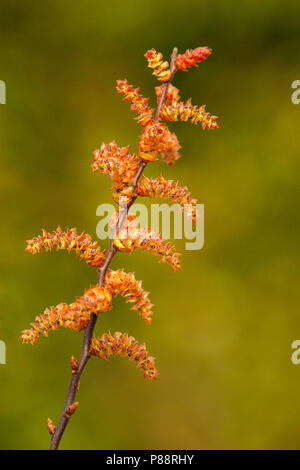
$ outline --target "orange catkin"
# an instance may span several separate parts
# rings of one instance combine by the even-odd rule
[[[93,242],[91,236],[83,232],[81,235],[77,235],[77,230],[74,228],[63,231],[60,226],[53,232],[49,233],[44,230],[42,232],[42,236],[35,237],[31,240],[27,240],[27,246],[24,250],[33,254],[40,253],[44,247],[46,251],[52,251],[55,246],[57,250],[75,251],[77,256],[88,264],[94,267],[100,267],[104,259],[105,252],[100,249],[97,242]]]
[[[153,313],[152,308],[153,304],[149,301],[148,296],[149,293],[143,290],[141,286],[142,282],[135,279],[134,273],[125,273],[122,268],[116,271],[110,270],[109,269],[107,273],[105,287],[111,291],[113,296],[120,294],[127,299],[127,302],[133,303],[132,310],[138,310],[140,314],[146,323],[151,323],[152,319],[151,317]]]
[[[115,249],[122,252],[132,252],[139,248],[149,251],[150,253],[160,255],[160,262],[167,262],[171,267],[173,271],[181,269],[181,265],[179,259],[180,254],[175,252],[175,247],[169,242],[163,238],[161,234],[153,231],[149,228],[139,228],[139,225],[137,217],[129,214],[121,230],[116,233],[113,241]]]
[[[136,155],[130,153],[130,146],[124,147],[118,147],[117,143],[114,141],[109,144],[103,143],[100,149],[94,151],[94,161],[91,166],[93,171],[108,175],[113,181],[125,183],[130,183],[138,168],[140,161]]]
[[[190,120],[194,124],[201,123],[203,129],[219,128],[216,120],[218,116],[211,115],[205,110],[205,106],[198,107],[191,104],[191,100],[189,100],[185,103],[181,102],[176,102],[169,106],[165,105],[162,108],[160,115],[161,119],[167,121],[176,121],[179,119],[183,121],[187,121]]]
[[[161,174],[158,178],[154,179],[150,179],[144,176],[138,184],[136,188],[136,192],[139,196],[148,197],[170,198],[172,202],[176,202],[180,204],[182,208],[187,207],[186,215],[192,218],[195,223],[197,217],[196,206],[197,200],[190,197],[190,193],[185,185],[185,187],[178,186],[178,183],[171,180],[165,180]]]
[[[148,104],[149,99],[142,96],[139,92],[139,88],[134,89],[134,87],[129,84],[127,80],[117,80],[117,90],[119,94],[124,96],[124,101],[131,102],[131,110],[138,114],[137,120],[143,127],[153,120],[153,116],[154,110],[149,107]]]
[[[134,337],[128,335],[127,333],[123,334],[119,332],[115,332],[113,335],[109,332],[104,334],[99,338],[93,337],[90,350],[91,355],[107,360],[111,356],[118,355],[122,357],[127,357],[130,361],[135,361],[138,368],[144,371],[144,377],[148,379],[157,379],[158,372],[154,365],[154,358],[148,355],[145,344],[139,344]]]
[[[99,286],[95,286],[85,290],[83,296],[77,298],[75,302],[69,305],[65,303],[61,303],[54,307],[47,308],[42,315],[36,317],[31,329],[24,330],[21,336],[23,343],[29,343],[34,344],[40,335],[48,336],[49,330],[56,330],[60,326],[78,331],[81,331],[89,321],[91,313],[99,314],[111,309],[111,292],[107,289]]]

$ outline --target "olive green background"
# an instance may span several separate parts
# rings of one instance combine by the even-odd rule
[[[180,88],[183,100],[192,96],[194,104],[207,104],[207,110],[219,116],[219,130],[205,131],[186,122],[171,125],[181,142],[183,156],[172,169],[160,162],[147,167],[146,175],[162,174],[187,185],[199,202],[205,204],[205,246],[201,251],[184,251],[184,242],[175,241],[182,254],[183,271],[175,273],[148,253],[119,254],[111,266],[136,272],[156,307],[152,326],[147,326],[121,297],[115,300],[113,310],[102,315],[97,324],[97,335],[108,330],[127,331],[145,344],[155,358],[160,373],[158,382],[146,381],[130,361],[115,358],[108,362],[92,359],[82,377],[78,409],[66,431],[61,449],[229,449],[300,448],[300,367],[291,363],[291,342],[300,338],[299,265],[299,129],[300,107],[291,103],[291,83],[300,77],[300,2],[271,0],[258,1],[124,1],[68,0],[20,1],[2,0],[0,7],[0,78],[7,84],[7,105],[0,105],[1,267],[0,290],[0,339],[7,343],[7,365],[0,365],[0,449],[46,449],[50,443],[46,425],[48,416],[58,423],[70,376],[69,357],[80,353],[82,334],[62,329],[38,341],[34,347],[20,344],[19,334],[48,306],[71,301],[96,279],[96,271],[65,252],[44,253],[34,257],[24,252],[25,240],[39,234],[42,227],[52,230],[59,224],[85,230],[95,237],[97,205],[111,201],[108,178],[91,172],[92,151],[103,143],[116,139],[119,145],[136,144],[140,129],[128,107],[115,92],[115,79],[126,78],[154,102],[154,88],[157,84],[142,54],[152,46],[168,57],[175,45],[181,50],[206,45],[213,48],[213,54],[200,68],[177,74],[173,83]]]

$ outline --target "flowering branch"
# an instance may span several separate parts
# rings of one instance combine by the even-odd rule
[[[54,450],[58,448],[61,439],[70,418],[67,414],[67,411],[74,401],[76,394],[80,377],[90,357],[90,347],[97,318],[96,314],[92,313],[88,324],[85,330],[83,344],[81,354],[78,365],[77,371],[72,375],[65,403],[63,411],[58,425],[51,439],[50,450]],[[98,284],[100,287],[104,287],[105,283],[106,274],[110,264],[117,251],[112,240],[105,260],[102,266],[98,268]],[[167,92],[169,81],[164,85],[164,89],[156,110],[155,120],[159,122],[159,117]],[[147,163],[142,160],[132,181],[133,190],[135,189]],[[121,214],[118,221],[118,227],[121,228],[126,219],[127,214],[134,201],[134,197]],[[172,74],[171,79],[176,70],[175,62],[177,54],[177,50],[175,47],[172,54],[171,62]]]
[[[146,292],[135,278],[133,273],[126,273],[122,268],[115,271],[110,269],[111,262],[118,251],[131,252],[138,248],[160,255],[160,260],[169,263],[174,271],[181,268],[179,256],[174,247],[159,234],[147,228],[140,229],[137,217],[129,214],[129,209],[138,196],[170,198],[183,206],[189,205],[188,215],[195,221],[197,214],[195,205],[197,200],[192,198],[186,187],[180,187],[176,182],[164,179],[162,175],[156,179],[141,178],[144,170],[148,163],[161,159],[171,166],[180,156],[178,152],[180,146],[176,135],[170,132],[166,124],[160,121],[190,120],[194,123],[201,122],[203,128],[217,128],[216,117],[206,113],[203,107],[192,106],[190,100],[186,103],[179,102],[179,90],[170,83],[177,69],[184,71],[206,59],[212,51],[207,48],[198,48],[177,56],[177,48],[174,48],[170,63],[164,61],[161,53],[152,49],[145,54],[149,67],[153,69],[153,75],[163,84],[155,89],[158,102],[156,112],[148,106],[148,99],[141,96],[139,88],[135,88],[125,80],[117,80],[117,90],[131,106],[131,110],[137,113],[137,121],[144,128],[138,144],[139,150],[138,154],[132,154],[129,147],[119,147],[115,141],[102,145],[100,149],[95,151],[92,171],[108,175],[112,179],[113,198],[119,205],[119,209],[112,221],[113,235],[106,255],[87,233],[78,234],[75,228],[63,231],[60,227],[50,234],[44,230],[41,236],[35,237],[27,242],[26,251],[35,254],[45,248],[47,252],[53,249],[75,251],[79,258],[98,270],[97,284],[85,290],[83,295],[70,304],[63,303],[45,310],[43,314],[37,317],[31,328],[24,331],[21,337],[24,343],[34,344],[40,335],[48,336],[49,330],[55,330],[60,326],[84,332],[81,354],[78,362],[72,354],[70,363],[72,374],[63,410],[57,428],[52,420],[48,418],[48,429],[51,436],[50,450],[57,449],[71,416],[76,412],[79,404],[75,399],[80,383],[80,378],[91,355],[107,360],[112,355],[124,356],[135,362],[138,368],[144,370],[144,377],[148,379],[156,379],[158,373],[154,365],[154,358],[148,355],[144,344],[140,344],[126,333],[105,333],[99,339],[93,336],[98,315],[111,309],[113,297],[120,294],[133,304],[132,309],[137,310],[146,323],[152,323],[152,305]]]

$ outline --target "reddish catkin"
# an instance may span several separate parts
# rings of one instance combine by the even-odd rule
[[[197,213],[196,209],[197,199],[190,197],[190,193],[186,186],[182,187],[177,184],[179,183],[172,180],[165,180],[161,174],[158,178],[154,179],[150,179],[144,176],[142,176],[141,180],[138,184],[135,191],[137,195],[141,196],[146,197],[170,198],[172,202],[176,202],[182,206],[182,210],[186,205],[186,210],[185,212],[187,216],[192,218],[193,222],[196,222]]]
[[[125,273],[122,268],[116,271],[110,270],[109,269],[107,273],[105,287],[111,291],[113,296],[115,296],[119,294],[123,296],[127,299],[127,302],[133,303],[132,310],[137,310],[142,317],[146,323],[151,323],[152,319],[151,317],[153,313],[152,308],[153,305],[148,298],[148,293],[141,287],[142,281],[136,280],[133,273]]]
[[[145,56],[148,62],[148,67],[152,68],[153,70],[153,74],[159,81],[164,82],[168,82],[171,78],[172,74],[170,69],[169,68],[169,64],[167,61],[163,61],[163,56],[159,51],[158,53],[155,49],[151,49],[146,52]]]
[[[21,336],[23,343],[29,343],[34,344],[40,335],[48,336],[49,330],[55,330],[60,326],[78,331],[81,331],[89,321],[91,313],[99,314],[111,309],[111,293],[108,289],[97,286],[86,289],[83,296],[77,298],[75,302],[69,305],[65,303],[61,303],[54,307],[47,308],[42,315],[36,317],[31,329],[24,330]]]
[[[138,92],[140,92],[139,88],[134,89],[134,87],[129,84],[127,80],[117,80],[117,90],[120,95],[124,96],[124,101],[131,102],[131,110],[138,114],[137,120],[142,126],[146,126],[150,122],[153,120],[153,116],[154,110],[149,107],[148,104],[149,98],[145,98]]]
[[[178,70],[183,71],[187,71],[187,69],[193,66],[196,68],[198,63],[204,61],[211,54],[212,50],[206,47],[198,47],[198,48],[191,50],[186,50],[184,54],[179,54],[176,59],[176,66]]]
[[[134,337],[128,335],[127,333],[123,334],[119,332],[115,332],[113,335],[109,332],[104,334],[99,338],[93,338],[90,349],[90,354],[106,360],[113,356],[118,355],[122,357],[126,357],[130,360],[136,362],[137,368],[144,371],[144,377],[148,379],[157,379],[158,372],[154,365],[154,357],[148,355],[145,344],[139,344]]]
[[[43,228],[42,236],[35,237],[31,240],[27,240],[27,246],[24,250],[33,254],[40,253],[44,247],[46,251],[52,251],[55,246],[57,250],[75,251],[77,256],[82,260],[93,267],[100,267],[103,262],[105,252],[100,249],[97,241],[93,242],[91,236],[83,232],[81,235],[77,235],[77,230],[74,228],[63,231],[60,226],[54,232],[48,233]]]

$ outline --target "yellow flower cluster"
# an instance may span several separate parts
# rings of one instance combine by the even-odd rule
[[[42,236],[35,237],[31,240],[27,240],[27,246],[24,250],[33,254],[40,253],[44,247],[46,251],[51,251],[55,246],[57,250],[75,251],[77,256],[88,264],[94,267],[98,267],[102,265],[105,252],[100,249],[97,242],[93,242],[91,236],[83,232],[81,235],[78,235],[77,230],[74,228],[63,231],[60,226],[54,232],[49,233],[44,230],[42,232]]]
[[[148,379],[157,379],[158,372],[154,365],[154,357],[148,355],[145,344],[139,344],[134,337],[128,335],[127,333],[123,334],[119,332],[115,332],[113,335],[109,332],[104,334],[99,338],[93,337],[90,349],[91,355],[107,360],[109,357],[118,355],[122,357],[126,357],[130,360],[136,362],[137,368],[144,371],[144,377]]]
[[[158,80],[162,82],[168,82],[171,78],[172,74],[170,69],[169,68],[169,64],[167,61],[163,61],[163,56],[159,51],[158,53],[155,49],[151,49],[146,52],[145,56],[148,62],[148,67],[152,68],[153,70],[153,75],[155,75]]]

